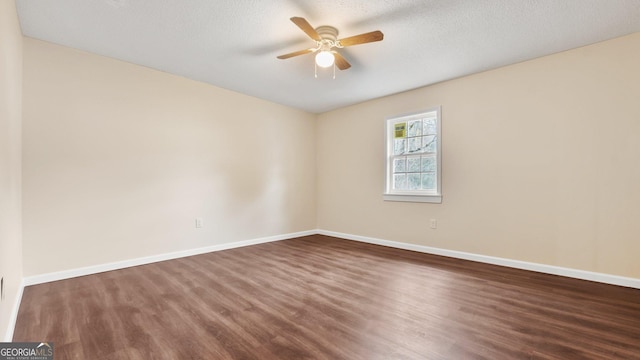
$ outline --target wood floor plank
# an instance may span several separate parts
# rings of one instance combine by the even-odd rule
[[[78,359],[307,359],[348,360],[414,359],[640,359],[640,290],[614,286],[384,247],[317,235],[206,254],[33,286],[25,287],[13,341],[54,341],[57,360]]]

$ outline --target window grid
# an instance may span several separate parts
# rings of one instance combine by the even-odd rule
[[[440,107],[422,112],[386,119],[387,132],[386,183],[385,200],[431,202],[441,203],[440,182]]]
[[[407,190],[414,191],[418,190],[437,191],[437,163],[436,159],[437,139],[437,117],[433,114],[422,118],[411,120],[401,120],[393,123],[394,129],[394,152],[392,156],[393,169],[392,190]]]

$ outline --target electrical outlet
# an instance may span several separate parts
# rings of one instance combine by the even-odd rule
[[[435,219],[430,219],[430,228],[432,229],[436,229],[437,227],[437,220]]]
[[[195,227],[198,228],[202,228],[203,226],[203,219],[201,218],[195,218]]]

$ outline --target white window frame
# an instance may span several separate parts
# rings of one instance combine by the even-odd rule
[[[386,147],[385,156],[385,187],[383,195],[383,200],[388,201],[420,202],[433,203],[442,203],[442,164],[441,157],[442,153],[441,148],[442,144],[441,127],[441,107],[439,106],[422,111],[385,118],[385,143]],[[393,161],[396,156],[394,154],[394,126],[396,123],[409,121],[423,118],[428,114],[436,111],[436,133],[436,190],[397,190],[393,189]]]

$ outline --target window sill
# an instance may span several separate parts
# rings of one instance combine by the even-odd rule
[[[410,195],[402,194],[404,195],[396,194],[383,194],[383,200],[386,201],[411,202],[434,203],[442,203],[442,195]]]

